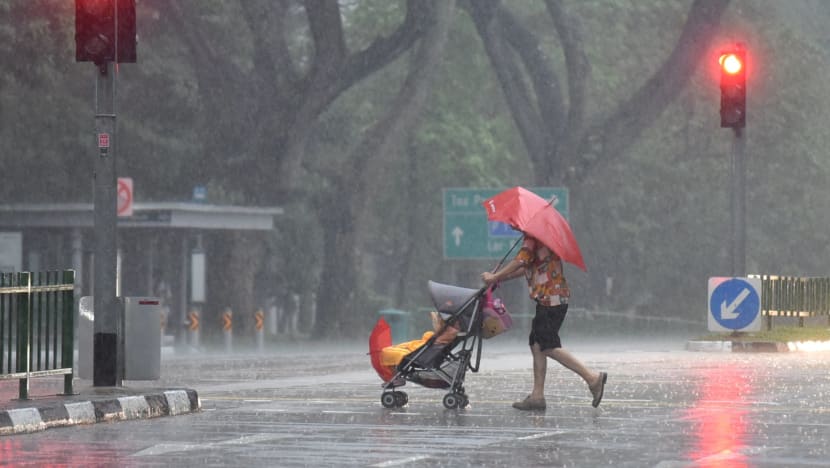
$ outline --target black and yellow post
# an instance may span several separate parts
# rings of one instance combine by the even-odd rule
[[[264,352],[264,311],[260,308],[254,313],[255,325],[254,323],[256,344],[258,352]]]
[[[232,321],[233,313],[231,307],[226,307],[222,314],[222,326],[225,344],[225,349],[228,353],[232,351],[233,331]]]

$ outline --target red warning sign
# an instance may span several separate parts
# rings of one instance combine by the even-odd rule
[[[117,183],[117,216],[122,217],[128,217],[133,215],[133,182],[131,178],[118,178]]]

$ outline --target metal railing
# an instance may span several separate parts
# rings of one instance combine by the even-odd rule
[[[73,394],[74,308],[74,291],[75,271],[69,270],[42,272],[0,273],[0,380],[19,379],[19,399],[28,400],[29,378],[50,375],[64,375],[64,394]]]
[[[830,325],[830,277],[797,277],[766,275],[752,275],[761,279],[761,314],[766,317],[768,328],[771,323],[772,317],[796,317],[800,326],[804,327],[804,318],[826,316]]]

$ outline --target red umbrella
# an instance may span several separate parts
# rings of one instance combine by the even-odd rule
[[[380,318],[371,333],[369,339],[369,351],[372,365],[380,377],[385,381],[389,381],[393,376],[393,372],[387,367],[381,365],[381,353],[382,349],[392,345],[391,329],[388,323],[382,318]]]
[[[498,221],[506,223],[528,235],[535,238],[547,246],[562,259],[577,266],[583,270],[587,271],[579,247],[568,223],[558,210],[553,207],[551,202],[522,187],[515,187],[504,191],[486,200],[481,204],[485,207],[489,221]]]

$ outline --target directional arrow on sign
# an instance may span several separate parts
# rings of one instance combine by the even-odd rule
[[[759,331],[761,327],[761,317],[762,313],[761,304],[761,280],[757,277],[744,278],[716,277],[710,277],[708,283],[709,298],[708,302],[709,306],[708,323],[709,331]]]
[[[726,301],[722,301],[720,310],[722,319],[736,319],[740,315],[736,311],[743,301],[748,297],[750,293],[750,289],[743,289],[735,299],[727,306]]]
[[[464,231],[458,226],[457,226],[452,230],[451,234],[453,235],[455,244],[456,246],[460,246],[461,241],[461,237],[463,236]]]

